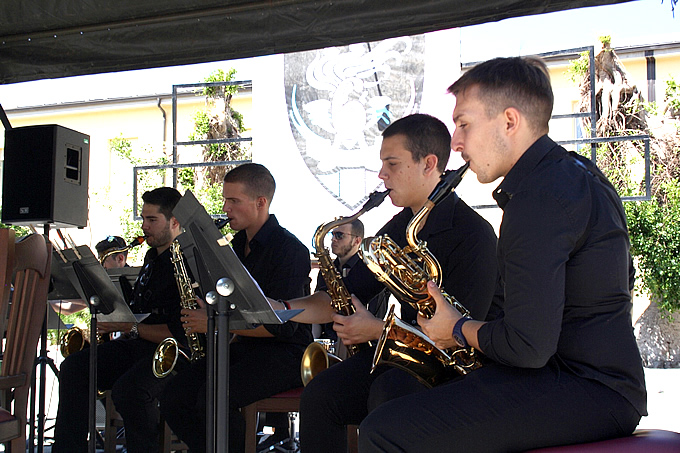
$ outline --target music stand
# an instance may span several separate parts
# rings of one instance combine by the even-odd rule
[[[201,291],[212,309],[207,336],[207,432],[207,452],[228,452],[229,372],[229,353],[230,329],[250,329],[262,324],[282,324],[298,314],[301,310],[274,311],[259,286],[242,264],[226,239],[215,226],[214,222],[189,189],[174,208],[173,214],[185,230],[177,238],[193,275],[198,278]]]
[[[138,320],[131,311],[123,297],[122,291],[117,290],[106,271],[101,265],[88,246],[77,246],[77,252],[73,254],[77,258],[70,263],[77,282],[74,286],[83,299],[87,301],[91,314],[89,363],[89,409],[88,428],[89,434],[88,447],[89,453],[94,453],[96,448],[96,405],[97,383],[97,321],[118,322],[134,322]]]

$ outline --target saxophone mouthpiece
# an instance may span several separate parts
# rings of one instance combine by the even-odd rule
[[[375,191],[370,194],[368,201],[364,205],[361,212],[365,212],[378,206],[382,203],[391,190],[389,189],[382,192]]]
[[[444,172],[440,177],[440,181],[428,198],[433,204],[436,204],[443,200],[447,195],[455,190],[462,180],[463,176],[468,169],[470,164],[467,161],[465,164],[456,170],[449,170]]]
[[[227,225],[231,220],[231,219],[227,217],[228,218],[215,218],[214,221],[215,226],[219,229],[221,229]]]
[[[139,236],[137,237],[131,241],[128,247],[131,248],[141,245],[146,239],[146,237],[144,236]]]

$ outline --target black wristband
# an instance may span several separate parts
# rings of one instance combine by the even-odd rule
[[[290,305],[287,301],[280,299],[279,298],[278,302],[284,305],[286,311],[291,309]]]
[[[461,317],[455,324],[452,332],[452,336],[459,346],[463,348],[467,348],[469,346],[467,341],[465,337],[462,332],[462,328],[463,324],[472,319],[468,317]]]

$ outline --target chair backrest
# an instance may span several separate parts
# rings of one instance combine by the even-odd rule
[[[28,396],[31,385],[31,379],[34,368],[38,341],[46,313],[48,289],[50,280],[51,245],[42,235],[34,234],[26,237],[14,244],[14,269],[13,288],[7,322],[7,330],[0,377],[3,381],[5,411],[9,410],[9,401],[13,399],[13,408],[10,413],[18,422],[18,432],[5,439],[11,441],[11,451],[25,451]]]
[[[12,278],[14,270],[15,231],[7,228],[1,228],[0,231],[0,339],[3,339],[7,328],[7,318],[9,305],[9,301],[12,284]]]
[[[23,373],[30,377],[33,368],[38,340],[46,311],[50,272],[51,254],[51,244],[45,241],[42,235],[32,234],[15,243],[13,291],[7,327],[6,343],[0,376],[17,375]]]

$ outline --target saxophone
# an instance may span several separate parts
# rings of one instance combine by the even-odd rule
[[[153,359],[152,368],[154,375],[158,378],[163,378],[172,373],[180,356],[183,361],[189,361],[194,362],[204,357],[206,353],[206,335],[194,332],[188,332],[184,331],[187,338],[190,352],[190,358],[185,352],[181,350],[179,344],[175,338],[171,337],[164,339],[157,347]],[[170,248],[172,256],[171,260],[174,267],[174,274],[178,287],[180,295],[180,304],[183,309],[198,309],[194,287],[188,275],[179,242],[175,240],[171,244]]]
[[[436,304],[427,291],[427,281],[432,280],[441,288],[441,268],[438,261],[427,248],[427,244],[417,239],[417,233],[433,207],[451,193],[460,182],[469,165],[468,162],[457,170],[445,172],[423,207],[416,213],[407,226],[406,232],[407,246],[401,248],[387,235],[363,239],[360,250],[363,260],[380,281],[385,284],[398,299],[413,306],[421,316],[429,319],[435,314]],[[428,387],[433,387],[446,380],[450,368],[462,376],[481,366],[473,347],[441,350],[421,331],[398,319],[394,314],[394,307],[391,307],[385,322],[382,334],[378,341],[374,357],[372,371],[380,364],[387,364],[407,371]],[[442,290],[442,294],[447,302],[453,305],[463,316],[469,316],[469,311],[453,297]]]
[[[327,292],[331,298],[331,304],[336,313],[349,316],[355,313],[355,308],[351,300],[351,296],[343,282],[340,274],[334,265],[328,249],[324,245],[324,239],[331,230],[339,226],[352,222],[368,211],[380,205],[390,191],[386,190],[382,192],[372,192],[367,201],[357,213],[348,217],[340,217],[319,226],[315,232],[313,239],[315,250],[314,255],[318,258],[321,274],[327,286]],[[315,375],[329,367],[333,363],[340,362],[339,358],[327,352],[325,348],[317,342],[313,342],[308,346],[303,355],[301,366],[302,381],[305,386]],[[366,344],[347,345],[348,354],[352,355],[368,345]]]

